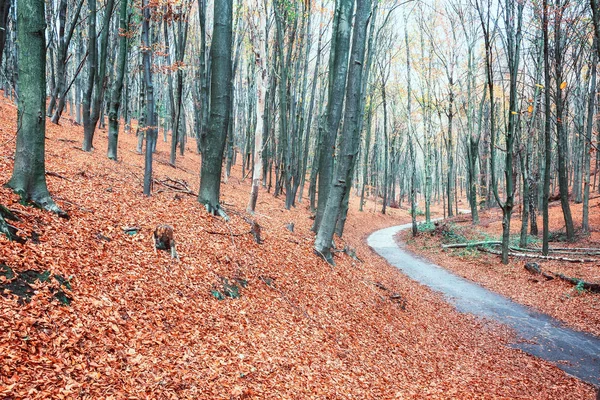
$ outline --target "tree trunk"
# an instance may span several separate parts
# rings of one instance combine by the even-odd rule
[[[574,239],[574,226],[569,201],[569,188],[567,164],[568,138],[564,122],[564,108],[563,90],[562,86],[563,82],[563,41],[561,33],[562,27],[562,12],[557,12],[555,19],[555,45],[554,49],[555,61],[556,91],[556,122],[558,142],[558,175],[560,198],[565,224],[567,239],[571,241]]]
[[[149,37],[151,14],[149,0],[143,0],[142,42],[144,47],[143,56],[143,74],[146,97],[146,117],[147,121],[146,128],[146,142],[145,157],[144,184],[143,193],[147,196],[151,196],[153,168],[153,157],[154,147],[156,143],[157,135],[153,79],[152,72],[152,44]]]
[[[598,52],[594,52],[591,63],[591,80],[589,89],[588,108],[587,122],[585,134],[585,138],[583,152],[583,177],[584,181],[583,200],[582,223],[582,229],[583,233],[589,233],[590,229],[589,224],[589,209],[590,187],[590,163],[592,140],[592,135],[595,113],[595,100],[597,89],[597,75],[596,77],[598,58]],[[594,39],[594,50],[598,47],[598,40]]]
[[[100,116],[106,84],[105,79],[106,75],[107,53],[110,20],[114,5],[114,0],[107,0],[104,11],[102,31],[100,38],[100,54],[96,46],[96,31],[95,22],[91,22],[96,16],[96,0],[87,0],[94,5],[90,5],[90,15],[88,21],[90,25],[89,38],[89,70],[90,78],[88,78],[92,83],[88,82],[87,105],[90,108],[86,111],[86,103],[84,102],[84,132],[83,151],[91,151],[93,147],[93,140],[96,127]],[[87,119],[85,116],[87,112]],[[94,63],[93,67],[91,62]]]
[[[201,145],[203,150],[200,175],[200,186],[198,201],[206,206],[207,210],[212,213],[217,213],[220,209],[219,201],[223,151],[225,146],[230,109],[230,90],[232,70],[232,0],[221,0],[214,3],[214,21],[213,38],[210,53],[210,57],[212,61],[211,75],[210,114],[206,135],[203,136]]]
[[[329,262],[333,263],[331,248],[336,224],[342,200],[346,189],[348,173],[351,168],[353,159],[356,155],[354,140],[358,140],[357,130],[360,111],[363,68],[365,50],[367,27],[369,19],[371,0],[357,0],[356,18],[353,33],[351,58],[352,62],[349,68],[342,133],[335,171],[334,179],[329,190],[325,211],[315,239],[315,251]]]
[[[128,26],[128,0],[121,0],[120,18],[119,29],[120,33],[119,42],[119,50],[117,62],[117,76],[113,83],[109,115],[108,149],[107,154],[108,158],[117,161],[119,125],[119,111],[122,94],[123,84],[127,62],[127,38],[126,34]]]
[[[2,64],[4,49],[6,41],[7,27],[8,18],[10,10],[12,0],[0,0],[0,67]]]
[[[354,5],[354,0],[339,0],[335,13],[330,56],[329,75],[329,93],[326,114],[326,120],[319,162],[317,211],[312,229],[314,232],[318,232],[328,199],[332,178],[335,153],[336,140],[341,118],[348,66],[348,57],[350,49],[351,22]]]
[[[253,42],[257,48],[254,49],[256,68],[257,72],[255,76],[256,82],[257,105],[256,109],[257,113],[256,120],[256,124],[254,136],[255,140],[254,151],[254,163],[252,185],[247,211],[251,213],[255,211],[262,174],[262,150],[263,142],[262,137],[264,128],[265,98],[266,84],[267,80],[265,36],[266,20],[266,12],[259,4],[259,0],[257,0],[254,6],[258,12],[259,23],[258,32],[253,32]],[[262,14],[259,10],[263,10]]]
[[[22,200],[31,202],[45,209],[62,215],[64,214],[53,201],[47,188],[45,173],[45,139],[46,107],[46,50],[44,10],[44,2],[32,0],[17,0],[17,38],[19,43],[17,56],[18,76],[17,86],[18,90],[18,114],[16,147],[13,171],[11,178],[7,185],[20,195]]]

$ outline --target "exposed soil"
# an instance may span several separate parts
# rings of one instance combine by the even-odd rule
[[[229,224],[207,214],[193,195],[177,193],[156,183],[152,198],[142,196],[143,157],[135,153],[135,137],[121,133],[118,163],[106,159],[106,131],[97,131],[92,154],[79,150],[83,129],[64,119],[62,126],[47,125],[47,164],[49,188],[60,206],[71,215],[69,221],[21,204],[11,190],[0,186],[0,202],[21,217],[15,224],[21,237],[38,236],[22,245],[0,236],[0,261],[18,273],[25,270],[47,271],[70,279],[70,307],[52,300],[41,285],[28,303],[21,304],[16,296],[0,297],[0,398],[209,398],[379,398],[501,398],[592,399],[595,390],[550,364],[503,345],[510,339],[510,331],[459,313],[435,294],[405,277],[370,251],[362,239],[374,229],[409,221],[404,210],[391,210],[387,217],[370,212],[358,213],[354,201],[344,240],[363,262],[337,252],[335,268],[313,255],[310,214],[305,203],[286,211],[283,201],[261,190],[255,219],[261,226],[262,245],[255,242],[244,212],[250,188],[250,180],[241,181],[238,167],[223,188],[222,200],[232,220]],[[196,145],[190,141],[185,157],[178,157],[176,169],[168,165],[168,144],[160,141],[155,158],[155,178],[185,181],[194,192],[198,190],[199,157],[192,150]],[[16,107],[0,99],[0,185],[10,178],[15,141]],[[179,261],[163,251],[154,254],[152,232],[159,223],[173,225]],[[236,284],[239,297],[226,295],[224,282]],[[295,225],[294,233],[285,228],[292,221]],[[225,295],[219,300],[215,290]]]

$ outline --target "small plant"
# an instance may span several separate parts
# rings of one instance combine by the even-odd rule
[[[435,224],[432,222],[425,222],[418,224],[417,228],[419,233],[431,233],[435,228]]]
[[[479,258],[480,256],[480,252],[474,247],[470,246],[465,248],[458,252],[458,256],[468,258]]]
[[[585,291],[584,286],[584,282],[583,280],[579,280],[577,284],[575,285],[574,289],[578,294],[582,294]]]

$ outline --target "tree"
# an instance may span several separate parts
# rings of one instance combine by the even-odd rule
[[[256,77],[257,105],[256,109],[257,115],[257,121],[255,129],[255,150],[251,192],[249,202],[247,208],[248,212],[252,213],[255,211],[262,174],[262,160],[264,119],[265,107],[265,100],[267,76],[267,70],[265,66],[266,58],[265,36],[266,24],[266,20],[264,7],[260,7],[256,3],[255,8],[259,21],[258,28],[253,24],[251,31],[254,45],[253,49],[257,71]]]
[[[487,18],[478,1],[476,5],[479,14],[484,36],[487,83],[490,100],[490,122],[491,128],[490,147],[492,186],[494,196],[503,213],[502,225],[503,229],[502,240],[502,262],[508,265],[508,259],[511,215],[514,207],[514,195],[515,189],[513,171],[513,150],[518,121],[518,104],[517,81],[519,69],[522,35],[522,27],[524,3],[517,3],[507,0],[503,8],[506,40],[506,51],[508,62],[509,84],[509,96],[508,123],[505,134],[505,160],[504,164],[505,178],[505,201],[502,201],[499,192],[495,164],[497,148],[496,135],[496,119],[494,107],[494,85],[492,57],[493,47],[492,43],[493,39],[490,30],[490,8],[491,2],[488,1]]]
[[[100,117],[100,111],[104,94],[107,59],[107,51],[110,20],[114,5],[114,0],[107,0],[104,11],[102,30],[100,36],[100,48],[97,47],[96,32],[96,23],[97,5],[96,0],[88,0],[88,5],[90,14],[88,18],[89,29],[88,32],[88,80],[84,100],[84,138],[82,147],[84,151],[91,151],[93,147],[93,141],[96,125]]]
[[[117,160],[119,124],[119,113],[124,79],[127,63],[128,31],[128,0],[121,0],[119,31],[119,50],[117,62],[117,75],[113,83],[109,114],[109,131],[108,136],[109,138],[107,155],[109,159]]]
[[[8,185],[25,201],[31,202],[46,210],[65,216],[66,214],[55,204],[48,191],[45,175],[45,134],[46,112],[46,50],[44,10],[44,2],[33,0],[17,0],[17,38],[19,43],[18,50],[18,105],[17,136],[14,166],[12,175]]]
[[[227,136],[227,131],[230,109],[230,92],[229,87],[231,83],[232,67],[232,0],[215,0],[214,9],[214,25],[212,43],[210,50],[210,57],[212,61],[211,76],[210,105],[210,112],[207,132],[201,136],[201,146],[203,150],[200,175],[200,186],[198,201],[204,205],[209,213],[223,213],[219,203],[223,153]]]
[[[544,172],[542,202],[543,226],[543,254],[548,256],[549,250],[549,212],[548,208],[549,204],[551,168],[551,155],[552,145],[551,122],[550,82],[549,45],[549,34],[548,29],[549,25],[548,16],[549,12],[547,0],[543,0],[542,7],[542,23],[543,45],[544,71],[544,83],[545,87],[544,94],[545,113],[544,128]]]
[[[328,199],[333,170],[336,139],[341,119],[348,67],[348,59],[350,48],[351,22],[354,0],[339,0],[335,11],[329,65],[329,84],[325,128],[319,157],[318,194],[317,211],[312,230],[318,232]]]
[[[7,33],[7,24],[12,0],[0,0],[0,67],[2,63]]]
[[[147,196],[151,195],[153,168],[153,153],[155,148],[157,136],[154,89],[152,69],[152,48],[150,38],[151,9],[149,0],[143,0],[142,5],[143,12],[142,31],[143,67],[143,75],[146,97],[145,95],[146,107],[146,124],[145,128],[146,134],[145,164],[144,175],[144,184],[143,193]]]
[[[556,125],[558,141],[558,176],[561,205],[565,222],[566,233],[568,240],[574,240],[574,226],[569,201],[569,185],[567,165],[568,139],[565,123],[565,100],[563,96],[563,92],[565,88],[564,73],[563,54],[565,47],[565,39],[562,34],[562,27],[563,13],[566,8],[568,0],[558,1],[554,23],[554,45],[556,92],[555,91],[556,107]],[[549,90],[548,86],[545,90]]]
[[[344,115],[344,119],[333,179],[329,189],[327,202],[315,241],[315,251],[330,263],[334,262],[330,251],[337,220],[340,212],[340,208],[346,189],[349,184],[347,177],[356,153],[354,142],[358,140],[359,115],[362,111],[359,107],[361,103],[362,95],[361,91],[362,87],[363,65],[365,56],[366,38],[371,6],[371,0],[357,0],[357,5],[352,42],[352,51],[350,57],[351,63],[349,68]]]
[[[79,0],[77,7],[67,30],[66,28],[68,4],[66,0],[60,0],[59,9],[59,26],[58,39],[59,43],[58,50],[56,68],[56,83],[49,102],[47,114],[52,115],[52,122],[57,125],[66,103],[66,96],[70,88],[66,81],[67,77],[67,71],[69,55],[68,50],[76,27],[79,21],[79,17],[84,1]],[[58,98],[58,106],[56,103]]]

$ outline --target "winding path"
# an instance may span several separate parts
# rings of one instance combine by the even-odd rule
[[[406,275],[416,281],[444,294],[447,301],[455,306],[459,312],[469,313],[502,323],[514,329],[521,340],[511,345],[535,356],[551,362],[564,371],[586,382],[600,387],[600,338],[595,336],[570,329],[551,317],[519,304],[435,265],[405,251],[395,242],[394,237],[399,231],[410,228],[411,224],[406,224],[384,229],[372,233],[367,240],[369,246],[392,265],[398,268]]]

